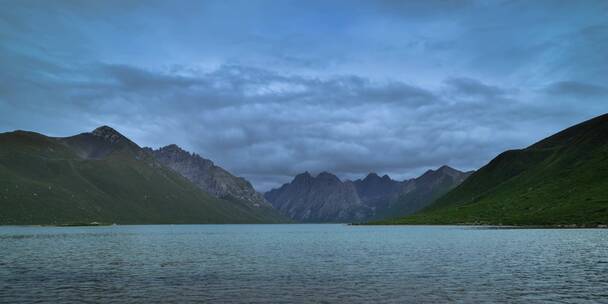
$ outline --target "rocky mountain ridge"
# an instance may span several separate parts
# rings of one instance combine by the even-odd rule
[[[440,195],[464,181],[471,172],[462,172],[447,166],[434,170],[430,170],[418,178],[402,181],[396,181],[385,175],[381,177],[374,173],[370,173],[363,179],[342,181],[336,176],[327,172],[322,172],[315,177],[308,172],[297,175],[291,182],[283,185],[279,188],[268,191],[263,195],[271,204],[283,214],[297,221],[312,222],[338,222],[363,221],[380,217],[394,217],[413,213],[425,207]]]
[[[0,133],[0,188],[4,190],[0,196],[0,224],[30,224],[61,225],[93,222],[127,224],[196,223],[261,223],[284,222],[288,220],[269,205],[256,204],[239,198],[220,199],[206,192],[175,170],[164,165],[148,149],[142,148],[112,128],[103,126],[91,131],[68,137],[49,137],[35,132],[19,131]]]
[[[148,148],[147,151],[153,155],[160,163],[172,169],[188,179],[204,191],[218,198],[231,199],[239,199],[250,203],[257,207],[264,205],[270,206],[263,196],[254,189],[250,182],[243,178],[235,176],[224,169],[216,165],[210,160],[204,158],[197,154],[186,151],[174,144],[172,144],[155,150]]]

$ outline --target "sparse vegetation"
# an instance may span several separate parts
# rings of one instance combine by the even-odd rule
[[[117,146],[115,150],[101,158],[81,158],[79,149],[66,144],[66,140],[48,137],[32,132],[18,131],[0,134],[0,224],[49,224],[56,225],[93,222],[126,224],[163,223],[243,223],[274,222],[282,220],[267,211],[235,200],[222,200],[210,196],[173,171],[156,163],[152,157],[136,153],[131,145]]]

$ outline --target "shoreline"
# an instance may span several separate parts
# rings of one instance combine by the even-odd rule
[[[93,222],[91,223],[77,223],[55,224],[1,224],[0,227],[100,227],[123,226],[136,226],[159,225],[173,226],[178,225],[281,225],[285,224],[292,225],[316,225],[318,224],[354,226],[435,226],[439,227],[444,226],[453,226],[474,229],[503,229],[507,230],[512,229],[608,229],[608,225],[603,224],[591,225],[566,224],[552,225],[503,225],[483,224],[467,223],[445,224],[401,224],[379,223],[294,223],[139,223],[125,224],[109,223]]]
[[[545,225],[503,225],[485,224],[465,223],[443,224],[412,224],[414,223],[405,224],[377,223],[352,223],[348,225],[355,226],[458,226],[475,228],[486,229],[608,229],[608,225],[604,224],[589,225],[583,224],[567,224]]]

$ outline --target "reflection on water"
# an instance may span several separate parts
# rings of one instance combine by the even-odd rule
[[[378,227],[310,224],[306,225],[182,225],[83,227],[0,227],[0,302],[111,302],[126,303],[173,302],[318,303],[487,302],[523,303],[546,302],[569,302],[594,303],[608,301],[608,229],[562,229],[470,229],[459,227]]]

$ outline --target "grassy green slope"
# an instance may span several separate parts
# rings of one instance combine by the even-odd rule
[[[60,140],[29,132],[18,131],[0,134],[0,224],[57,224],[97,222],[116,223],[223,223],[274,222],[282,220],[271,212],[242,203],[217,199],[208,195],[176,173],[156,163],[151,159],[136,157],[128,150],[117,151],[101,159],[82,159],[74,151]]]
[[[513,150],[502,153],[488,164],[476,172],[458,187],[439,199],[429,208],[415,215],[395,220],[379,222],[383,224],[445,224],[468,223],[516,225],[557,225],[568,224],[587,225],[608,224],[608,115],[603,115],[572,127],[522,150]]]

